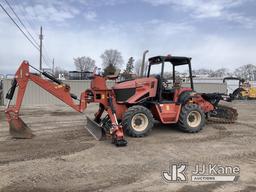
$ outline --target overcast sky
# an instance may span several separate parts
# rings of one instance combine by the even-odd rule
[[[8,0],[33,35],[38,39],[39,26],[43,25],[44,37],[43,43],[49,58],[55,58],[55,64],[68,70],[74,70],[73,58],[80,56],[89,56],[96,60],[96,65],[101,66],[100,55],[107,49],[118,49],[122,54],[126,63],[130,56],[139,59],[146,48],[150,51],[148,56],[172,54],[192,57],[193,69],[204,68],[216,69],[222,67],[233,69],[244,64],[256,64],[256,11],[256,1],[252,0],[157,0],[33,0]],[[25,38],[0,8],[0,73],[14,73],[22,60],[28,60],[34,66],[39,66],[39,53]],[[0,0],[7,10],[11,13],[4,0]]]

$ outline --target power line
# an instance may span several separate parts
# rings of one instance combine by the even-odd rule
[[[52,66],[50,66],[49,62],[47,62],[45,57],[43,56],[45,55],[42,55],[42,59],[44,64],[48,66],[50,68],[52,68]]]
[[[25,29],[28,34],[29,34],[32,39],[33,39],[34,43],[32,41],[25,33],[20,27],[8,13],[3,7],[0,3],[0,5],[5,12],[11,19],[14,23],[25,36],[39,52],[41,50],[36,46],[39,46],[35,39],[34,38],[28,30],[17,14],[8,2],[7,0],[4,1],[7,3],[9,7],[15,15],[19,21]],[[44,64],[45,64],[49,67],[51,68],[51,67],[44,56],[43,54],[43,58]]]
[[[39,35],[35,32],[34,27],[35,25],[33,21],[32,22],[32,19],[30,23],[29,19],[27,19],[26,15],[28,14],[27,10],[22,6],[22,4],[17,3],[17,5],[20,11],[26,13],[22,15],[27,23],[28,23],[32,30],[36,36]],[[42,55],[43,59],[43,63],[49,67],[51,68],[50,64],[51,62],[51,58],[50,58],[44,45],[42,45],[42,49],[43,49],[45,54]],[[35,40],[31,34],[28,30],[26,30],[30,35],[31,38],[35,41]],[[14,13],[21,23],[22,23],[18,16]],[[39,46],[40,46],[37,42],[35,43]],[[24,25],[22,26],[25,28],[27,28]],[[8,0],[4,0],[6,1]]]
[[[37,42],[28,30],[24,23],[23,23],[15,11],[7,0],[5,0],[6,3],[12,11],[21,24],[32,39],[37,46],[39,46],[39,44]]]
[[[49,62],[51,63],[52,60],[51,59],[49,55],[47,50],[46,49],[44,45],[45,43],[42,45],[43,51],[44,49],[44,54]]]
[[[40,52],[40,50],[39,45],[35,39],[29,31],[18,15],[7,0],[5,0],[6,3],[12,11],[21,24],[32,39],[32,40],[29,38],[27,34],[23,31],[19,25],[12,17],[8,12],[3,6],[0,2],[0,6],[3,10],[16,26],[22,33],[31,44]],[[51,60],[48,54],[47,53],[46,49],[43,45],[42,49],[43,48],[46,54],[46,56],[42,54],[42,59],[44,64],[45,64],[50,68],[52,68],[49,63],[51,63]],[[31,28],[35,34],[36,35],[37,35],[28,19],[25,18],[27,16],[23,15],[28,24],[29,24]],[[21,8],[27,13],[26,9],[21,5],[17,5],[20,7],[18,8]]]
[[[0,6],[7,15],[12,21],[16,26],[22,33],[31,44],[39,51],[39,49],[33,42],[26,34],[16,22],[7,11],[0,2]]]
[[[25,20],[29,25],[31,28],[31,29],[36,37],[38,37],[38,34],[35,30],[35,26],[36,26],[34,22],[32,21],[34,20],[30,20],[27,18],[27,14],[28,16],[29,14],[22,4],[21,2],[20,4],[18,0],[18,2],[15,0],[11,1],[19,8],[20,12],[23,12],[26,13],[22,15]]]

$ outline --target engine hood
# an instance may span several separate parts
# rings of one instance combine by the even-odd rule
[[[123,102],[125,101],[127,103],[135,103],[139,102],[143,99],[145,99],[151,97],[155,97],[157,88],[157,79],[153,77],[148,77],[150,78],[144,77],[146,78],[141,78],[133,80],[124,81],[124,82],[117,83],[113,86],[113,90],[114,90],[116,96],[117,102]]]
[[[142,85],[147,84],[152,82],[156,82],[157,80],[156,78],[152,77],[146,78],[148,77],[144,77],[144,78],[135,79],[133,80],[129,80],[117,83],[113,86],[113,89],[123,89],[134,88],[144,86]]]

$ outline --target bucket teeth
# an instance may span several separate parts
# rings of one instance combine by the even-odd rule
[[[99,124],[92,120],[87,116],[87,125],[85,126],[89,133],[97,140],[101,140],[103,136],[103,130],[101,126]]]
[[[30,139],[35,136],[34,135],[29,127],[24,123],[22,119],[18,117],[18,119],[11,119],[9,123],[9,130],[12,137],[18,139]]]

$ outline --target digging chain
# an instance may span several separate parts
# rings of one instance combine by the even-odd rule
[[[237,110],[231,107],[226,106],[222,105],[218,105],[214,111],[209,113],[207,121],[208,120],[210,122],[216,123],[229,124],[233,123],[237,120],[238,116]]]

